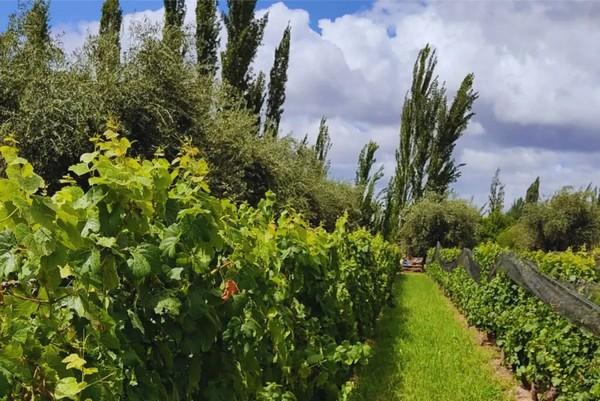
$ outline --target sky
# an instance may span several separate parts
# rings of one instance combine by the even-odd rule
[[[381,145],[376,158],[384,166],[387,178],[393,175],[395,150],[399,140],[400,111],[411,80],[412,65],[420,48],[429,43],[437,49],[439,79],[446,84],[451,97],[466,74],[473,72],[479,97],[474,108],[476,114],[454,152],[457,162],[466,164],[454,189],[458,196],[474,200],[479,206],[486,202],[491,179],[496,169],[500,167],[508,204],[516,197],[523,196],[529,184],[540,175],[542,196],[549,196],[564,186],[583,187],[591,183],[600,184],[600,2],[594,1],[419,1],[382,0],[362,1],[323,0],[267,1],[258,2],[259,13],[270,12],[264,43],[259,50],[253,69],[268,71],[273,61],[273,52],[288,21],[293,28],[286,104],[282,125],[283,132],[302,138],[306,133],[314,142],[321,116],[327,116],[333,143],[330,174],[338,180],[353,180],[359,150],[371,139]],[[82,45],[88,35],[97,32],[101,0],[52,0],[51,19],[53,32],[69,52]],[[125,43],[131,25],[137,21],[161,22],[162,0],[123,1]],[[17,1],[0,0],[0,30],[6,25],[7,15],[16,9]],[[186,23],[193,24],[194,0],[188,0]]]

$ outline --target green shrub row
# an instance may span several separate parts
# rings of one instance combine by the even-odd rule
[[[184,146],[179,156],[171,162],[158,156],[145,160],[128,156],[130,142],[109,130],[103,138],[96,138],[93,152],[82,155],[81,162],[70,169],[86,186],[78,186],[73,179],[65,179],[63,187],[51,196],[45,194],[44,182],[11,145],[0,147],[6,166],[6,178],[0,179],[0,380],[0,400],[212,400],[335,400],[346,396],[354,366],[363,362],[371,350],[365,341],[372,333],[377,316],[390,295],[392,276],[400,261],[397,248],[363,230],[348,232],[342,217],[332,233],[311,226],[294,212],[275,213],[271,195],[254,208],[211,197],[206,182],[207,167],[194,148]]]
[[[584,250],[575,252],[570,249],[563,252],[524,251],[519,253],[522,257],[531,261],[537,265],[542,272],[558,280],[572,284],[576,284],[600,282],[600,272],[598,268],[595,252],[591,252]]]
[[[600,399],[600,339],[571,324],[541,301],[527,293],[503,274],[497,276],[489,282],[485,280],[479,285],[473,281],[463,269],[459,268],[450,273],[445,272],[438,263],[430,263],[427,270],[465,315],[469,323],[492,335],[503,352],[506,361],[514,370],[518,378],[528,385],[533,385],[541,394],[546,391],[558,393],[557,401],[590,401]],[[503,249],[496,244],[486,244],[474,249],[474,257],[484,272],[488,272]],[[561,258],[557,253],[545,256],[537,255],[546,265],[545,269],[550,269],[553,260]],[[566,254],[563,257],[573,263],[587,259],[580,255]],[[581,270],[586,271],[588,263],[582,263]]]

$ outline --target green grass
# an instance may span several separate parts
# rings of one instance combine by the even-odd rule
[[[396,306],[386,310],[379,324],[375,342],[375,353],[360,375],[354,401],[507,401],[507,389],[512,385],[495,377],[490,364],[491,352],[476,345],[472,335],[457,318],[457,314],[442,295],[433,281],[427,275],[401,275],[394,291]]]

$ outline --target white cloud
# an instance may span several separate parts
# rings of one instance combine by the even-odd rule
[[[464,133],[466,135],[475,136],[479,136],[484,135],[486,131],[482,124],[475,120],[471,120],[471,121]]]

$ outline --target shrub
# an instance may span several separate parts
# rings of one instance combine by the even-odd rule
[[[517,223],[500,232],[497,237],[498,244],[504,247],[516,250],[521,250],[532,249],[534,242],[534,240],[530,231],[523,223]]]
[[[472,247],[475,243],[479,220],[478,210],[464,200],[448,199],[435,195],[428,195],[407,209],[403,217],[403,222],[399,235],[402,246],[410,255],[418,255],[425,256],[428,249],[434,246],[439,241],[443,247]]]
[[[592,282],[600,282],[600,276],[597,266],[597,262],[593,254],[584,250],[583,251],[573,252],[570,248],[566,251],[560,252],[528,251],[519,253],[521,256],[535,263],[542,272],[558,280],[572,284],[580,284]]]
[[[527,227],[533,238],[533,246],[538,249],[557,251],[563,251],[570,247],[576,249],[584,247],[590,249],[597,245],[600,239],[600,207],[589,191],[575,191],[565,188],[557,193],[548,201],[541,203],[525,205],[521,221]]]
[[[513,221],[508,215],[504,214],[500,211],[495,211],[482,218],[478,234],[478,242],[496,241],[501,233],[508,228]]]
[[[99,51],[105,44],[102,38],[92,37],[75,57],[69,58],[54,44],[45,52],[35,52],[26,46],[22,26],[17,18],[7,31],[0,35],[0,137],[11,136],[16,139],[20,153],[29,160],[47,184],[50,193],[60,187],[59,181],[80,154],[90,150],[89,137],[101,130],[109,117],[119,122],[121,134],[131,140],[133,153],[150,158],[158,151],[170,158],[177,154],[182,144],[191,141],[211,167],[207,178],[214,194],[232,199],[237,203],[246,201],[256,206],[269,190],[277,192],[279,208],[292,208],[301,213],[313,224],[333,230],[337,219],[347,211],[351,223],[356,219],[361,190],[328,179],[321,163],[317,163],[314,152],[291,138],[261,138],[257,136],[257,118],[239,97],[233,96],[227,86],[199,73],[197,64],[178,54],[166,43],[158,39],[159,27],[143,25],[136,26],[132,43],[119,64],[107,69],[99,59]]]

